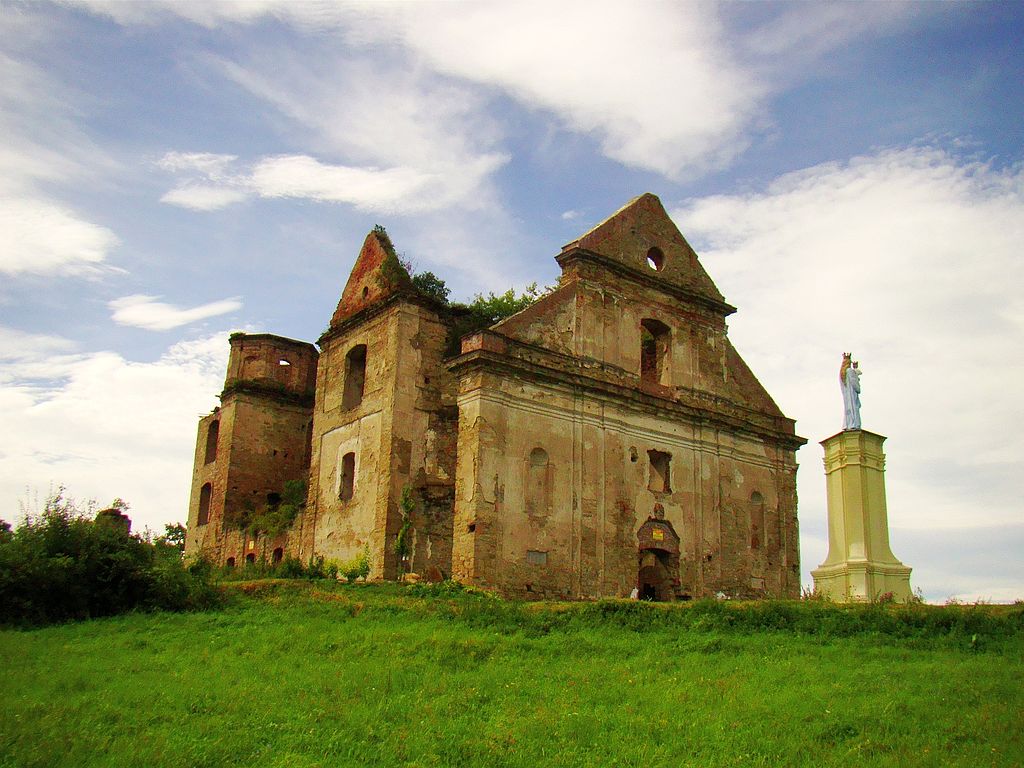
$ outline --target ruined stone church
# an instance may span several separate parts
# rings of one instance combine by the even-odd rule
[[[581,599],[638,594],[662,601],[722,594],[740,597],[798,595],[800,585],[795,452],[804,442],[728,340],[726,318],[733,313],[656,196],[645,193],[563,248],[555,258],[562,271],[557,287],[517,314],[466,334],[465,311],[416,290],[381,229],[367,235],[326,332],[313,344],[267,334],[233,334],[221,406],[200,420],[185,551],[227,566],[288,557],[347,560],[368,552],[372,578],[395,579],[407,571],[428,579],[450,578],[519,598]],[[290,481],[306,495],[286,527],[268,533],[237,524],[246,513],[277,504]]]

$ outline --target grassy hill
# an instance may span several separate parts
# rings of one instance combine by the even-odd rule
[[[523,605],[451,588],[266,581],[231,585],[227,607],[213,612],[138,614],[35,630],[0,632],[0,766],[644,766],[1007,766],[1024,764],[1024,607],[842,607],[813,603],[651,605],[628,602]]]

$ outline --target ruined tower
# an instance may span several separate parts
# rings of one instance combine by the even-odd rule
[[[220,407],[199,421],[186,542],[186,555],[200,552],[219,563],[240,564],[246,560],[280,559],[284,552],[295,548],[286,532],[273,541],[257,542],[240,528],[239,520],[276,501],[288,480],[308,480],[309,444],[318,354],[314,345],[269,334],[233,333],[230,338],[230,357]]]
[[[453,379],[442,364],[449,328],[442,318],[443,307],[413,289],[386,233],[377,228],[366,237],[327,331],[318,340],[321,350],[313,418],[312,453],[307,521],[302,535],[303,550],[343,561],[351,559],[365,548],[371,556],[371,577],[395,578],[407,568],[449,577],[456,432]],[[399,563],[394,544],[403,521],[399,502],[404,491],[415,501],[408,562]]]

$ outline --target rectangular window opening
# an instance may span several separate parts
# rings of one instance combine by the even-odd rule
[[[341,462],[339,482],[339,498],[342,502],[346,502],[352,499],[354,492],[354,473],[355,455],[352,451],[344,455]]]
[[[347,353],[345,361],[345,375],[342,407],[347,410],[358,406],[362,401],[364,392],[367,355],[367,347],[364,343],[354,347]]]
[[[671,454],[655,450],[648,451],[650,465],[649,490],[656,492],[671,492],[670,471]]]

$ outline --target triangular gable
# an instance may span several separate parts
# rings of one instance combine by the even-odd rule
[[[632,200],[611,216],[577,239],[562,247],[562,257],[580,251],[596,254],[644,276],[711,300],[732,310],[699,262],[697,256],[666,212],[658,197],[649,192]],[[655,267],[650,266],[649,258],[653,260]]]
[[[399,261],[388,236],[382,229],[376,228],[368,234],[359,253],[330,324],[332,328],[345,319],[393,294],[410,283],[409,275]]]

